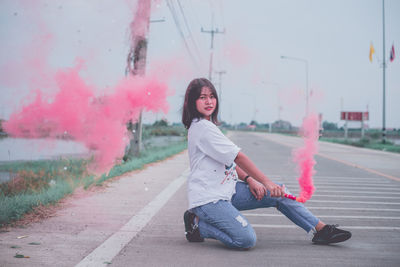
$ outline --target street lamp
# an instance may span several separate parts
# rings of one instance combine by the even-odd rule
[[[285,56],[281,56],[281,59],[293,60],[298,61],[305,63],[306,77],[306,116],[308,115],[309,111],[309,95],[308,90],[309,92],[308,85],[308,61],[306,59],[294,57]]]

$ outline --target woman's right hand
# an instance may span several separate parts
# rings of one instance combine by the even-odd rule
[[[248,180],[248,182],[249,188],[254,197],[259,201],[265,196],[267,192],[266,190],[267,190],[263,184],[250,177]]]
[[[273,197],[283,197],[285,193],[285,185],[281,186],[269,180],[270,181],[265,182],[264,184],[268,191],[270,192],[272,198]]]

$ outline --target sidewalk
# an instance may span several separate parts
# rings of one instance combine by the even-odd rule
[[[0,266],[74,266],[101,244],[111,235],[118,230],[165,188],[169,184],[183,173],[189,166],[187,152],[185,151],[164,161],[152,164],[143,170],[130,173],[109,182],[102,187],[86,191],[81,189],[62,201],[59,208],[54,217],[30,225],[25,228],[13,228],[8,232],[0,233]],[[30,258],[15,258],[16,253]]]

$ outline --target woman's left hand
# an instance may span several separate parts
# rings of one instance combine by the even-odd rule
[[[250,191],[253,195],[258,201],[262,199],[265,195],[267,192],[267,190],[264,185],[260,183],[254,179],[250,177],[248,180],[248,183]]]

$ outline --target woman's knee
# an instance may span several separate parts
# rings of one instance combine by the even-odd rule
[[[242,249],[246,249],[254,247],[256,244],[257,238],[255,232],[252,227],[249,227],[247,231],[244,231],[240,236],[239,235],[235,241],[234,239],[232,243],[234,247]]]

